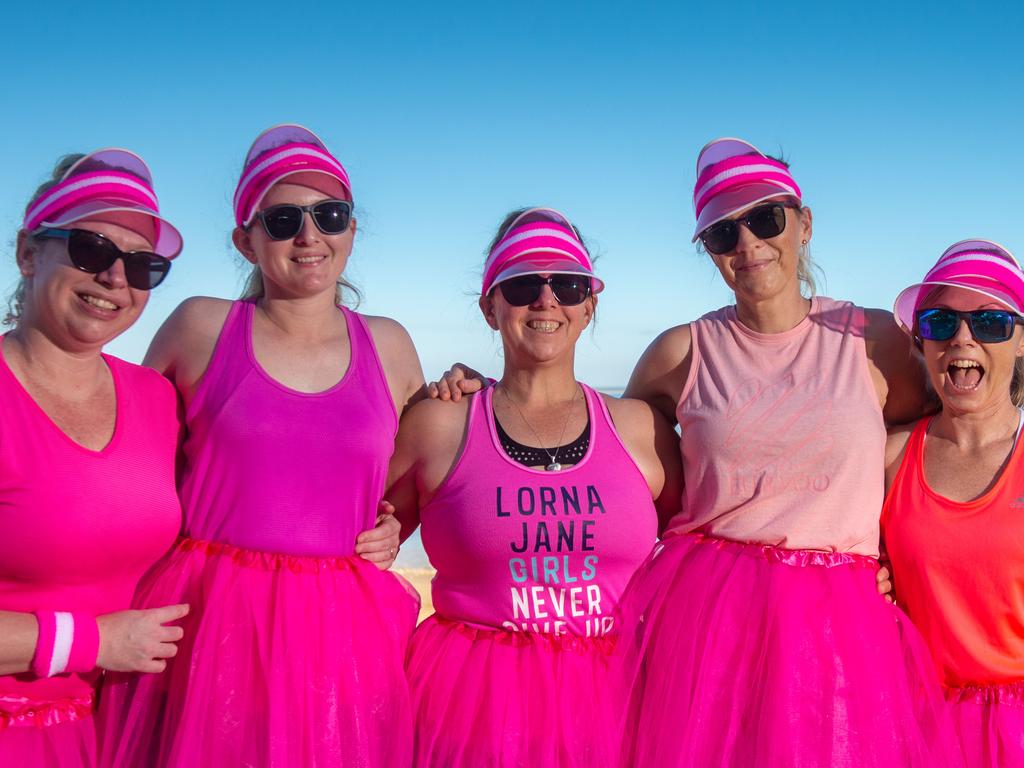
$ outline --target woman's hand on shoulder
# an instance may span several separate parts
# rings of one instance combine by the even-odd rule
[[[397,411],[401,415],[412,405],[425,396],[424,378],[419,358],[410,334],[398,321],[387,317],[363,315],[368,327],[380,358]]]
[[[668,329],[659,335],[644,352],[631,375],[623,397],[643,400],[659,411],[672,426],[676,423],[675,411],[684,385],[689,375],[692,359],[692,334],[690,324],[685,324]]]
[[[232,304],[230,300],[207,297],[192,297],[181,303],[171,314],[156,333],[143,362],[147,366],[155,369],[171,380],[184,397],[190,397],[212,358],[214,350]]]
[[[473,394],[487,386],[488,380],[484,375],[464,363],[456,362],[437,380],[427,383],[427,396],[433,399],[458,402],[464,394]]]

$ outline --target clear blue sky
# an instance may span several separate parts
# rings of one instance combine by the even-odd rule
[[[690,201],[696,153],[707,140],[724,135],[743,137],[768,152],[784,151],[815,215],[813,254],[827,275],[826,294],[888,308],[897,292],[924,272],[948,244],[968,236],[995,239],[1024,257],[1023,195],[1024,59],[1020,54],[1024,15],[1016,4],[850,4],[786,2],[774,4],[479,3],[431,4],[251,2],[229,11],[195,3],[125,5],[21,3],[5,11],[5,44],[0,50],[4,113],[0,128],[0,232],[5,233],[0,289],[14,285],[13,241],[26,200],[60,154],[109,146],[133,148],[151,164],[164,211],[184,233],[187,247],[136,327],[109,347],[113,353],[138,361],[158,324],[189,295],[236,296],[244,274],[229,241],[231,195],[246,148],[259,131],[278,122],[301,122],[321,135],[351,173],[361,226],[349,275],[364,291],[363,311],[395,317],[411,331],[429,376],[455,357],[497,371],[499,344],[481,320],[474,300],[484,248],[503,213],[518,205],[548,205],[565,211],[596,247],[607,290],[602,294],[596,333],[580,342],[578,374],[597,386],[622,384],[641,351],[658,331],[729,302],[729,295],[711,264],[689,243],[694,218]]]

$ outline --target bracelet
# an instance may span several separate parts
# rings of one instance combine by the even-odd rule
[[[88,614],[47,611],[36,611],[36,616],[39,628],[37,643],[30,670],[38,677],[51,677],[59,674],[88,672],[95,668],[99,647],[99,633],[96,618]]]

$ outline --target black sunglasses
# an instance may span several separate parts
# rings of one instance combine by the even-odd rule
[[[786,229],[786,208],[796,207],[782,203],[769,203],[754,208],[738,218],[722,220],[708,227],[699,236],[706,250],[713,255],[722,255],[735,249],[739,239],[739,224],[745,225],[756,238],[769,239],[779,235]]]
[[[966,321],[974,339],[981,343],[998,343],[1007,341],[1012,337],[1016,323],[1020,320],[1020,316],[1007,310],[994,310],[988,309],[969,311],[958,311],[946,308],[923,309],[916,313],[918,335],[923,339],[934,341],[948,341],[956,335],[962,321]]]
[[[591,293],[592,288],[590,276],[562,273],[544,277],[536,274],[519,276],[502,281],[498,286],[506,302],[514,307],[527,306],[537,301],[541,294],[543,285],[549,285],[557,302],[564,306],[575,306],[584,302]]]
[[[99,233],[82,229],[45,229],[35,233],[33,237],[43,239],[66,239],[69,258],[73,266],[82,271],[93,274],[97,274],[109,269],[119,259],[123,259],[126,282],[133,288],[147,291],[157,287],[166,277],[172,266],[168,258],[146,251],[122,251],[111,240]]]
[[[276,205],[256,213],[270,239],[277,241],[291,239],[298,235],[302,228],[304,213],[309,212],[318,230],[327,235],[335,235],[343,233],[349,226],[352,213],[352,203],[348,201],[331,199],[304,206],[293,204]]]

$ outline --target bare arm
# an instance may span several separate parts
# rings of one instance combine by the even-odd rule
[[[658,527],[659,535],[664,532],[670,519],[680,511],[683,487],[683,474],[678,435],[662,414],[646,402],[629,399],[620,399],[603,396],[615,423],[616,429],[627,450],[636,462],[648,483],[658,515]]]
[[[675,411],[692,363],[692,336],[689,324],[669,329],[657,337],[644,352],[634,370],[624,393],[624,397],[643,400],[658,411],[671,426],[676,424]]]
[[[175,309],[157,332],[146,354],[143,364],[155,369],[171,380],[187,408],[211,359],[232,302],[226,300],[206,297],[195,297],[186,300]]]
[[[166,659],[176,654],[176,642],[183,637],[182,627],[167,624],[181,618],[188,613],[188,605],[173,605],[147,610],[127,610],[102,615],[96,618],[99,634],[99,645],[96,666],[108,670],[132,672],[160,672],[166,667]],[[0,675],[21,674],[30,671],[38,640],[39,628],[36,617],[31,613],[0,611]]]
[[[887,425],[907,424],[937,410],[937,401],[929,385],[921,356],[908,337],[898,326],[889,312],[877,309],[865,309],[865,343],[870,372],[883,413]]]
[[[424,377],[418,355],[410,336],[403,326],[390,318],[366,316],[366,320],[382,363],[396,409],[401,416],[414,404],[425,397]]]
[[[395,509],[395,513],[402,527],[402,539],[407,538],[419,524],[419,511],[430,499],[448,476],[462,449],[470,403],[468,398],[455,404],[432,400],[423,400],[410,407],[402,419],[389,469],[385,497]]]

